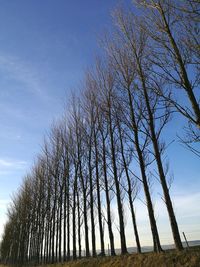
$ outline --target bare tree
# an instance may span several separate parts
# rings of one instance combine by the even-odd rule
[[[106,53],[102,56],[102,60],[97,60],[94,68],[86,74],[79,97],[73,96],[64,117],[53,125],[45,139],[42,149],[29,173],[23,181],[8,210],[8,221],[5,227],[0,249],[2,259],[5,264],[18,266],[47,264],[65,261],[82,257],[82,243],[84,239],[85,256],[90,257],[90,241],[91,239],[92,256],[96,258],[96,235],[100,237],[100,255],[105,256],[105,221],[107,222],[111,253],[115,256],[114,223],[119,232],[121,245],[121,254],[127,254],[126,235],[126,205],[130,208],[131,217],[138,253],[142,253],[134,202],[138,192],[138,186],[142,185],[150,223],[154,252],[162,251],[153,205],[153,197],[150,186],[151,181],[149,177],[153,168],[160,183],[168,213],[175,245],[178,250],[183,249],[169,190],[168,177],[164,159],[165,143],[162,139],[163,130],[174,112],[180,113],[189,122],[185,128],[185,136],[180,138],[183,143],[197,155],[200,156],[198,147],[200,139],[199,74],[199,1],[193,0],[174,1],[170,0],[137,0],[137,6],[143,10],[142,19],[130,12],[126,12],[118,9],[114,14],[116,27],[110,39],[107,37],[105,44]],[[112,200],[117,202],[118,219],[115,223],[111,203]],[[140,175],[136,174],[138,165]]]
[[[198,33],[198,25],[192,25],[189,30],[186,27],[186,14],[194,15],[193,7],[196,9],[198,4],[196,4],[196,8],[192,5],[192,1],[183,1],[183,3],[179,3],[179,1],[156,1],[143,1],[142,3],[148,12],[147,18],[147,25],[148,33],[154,41],[155,45],[157,44],[159,51],[157,49],[154,54],[155,59],[154,62],[160,69],[159,75],[164,75],[168,82],[183,90],[186,94],[190,102],[191,109],[180,104],[170,96],[171,97],[166,96],[169,101],[176,107],[178,111],[192,122],[198,127],[200,127],[200,109],[197,96],[199,95],[195,94],[195,90],[199,85],[199,71],[198,64],[199,56],[198,59],[195,53],[199,51],[199,43],[197,35]],[[188,43],[189,39],[196,43],[194,51],[190,49],[192,44]],[[187,21],[187,23],[197,23],[193,20]],[[194,71],[191,78],[191,66]]]
[[[126,35],[124,39],[120,32],[115,36],[116,40],[116,43],[110,43],[106,42],[106,47],[108,54],[110,62],[112,66],[116,73],[118,88],[119,101],[123,115],[123,121],[127,126],[131,134],[128,133],[128,137],[129,137],[134,146],[134,154],[139,164],[141,172],[141,178],[138,179],[142,182],[146,198],[146,202],[148,210],[154,246],[154,251],[162,251],[154,213],[152,201],[150,192],[149,187],[147,175],[147,168],[150,163],[148,157],[147,147],[148,147],[150,141],[148,136],[142,132],[142,114],[145,110],[145,106],[142,99],[137,99],[137,95],[134,93],[137,86],[136,81],[135,83],[136,69],[135,63],[132,59],[131,55],[129,54],[130,50],[126,47],[121,46],[120,44],[127,44]]]
[[[132,160],[132,156],[133,154],[132,152],[126,145],[125,131],[128,130],[127,128],[123,129],[121,124],[120,119],[122,120],[123,119],[118,117],[120,117],[120,107],[121,106],[117,105],[116,110],[116,120],[119,137],[120,143],[120,151],[122,158],[122,163],[125,173],[127,181],[127,183],[124,187],[125,192],[128,194],[129,203],[134,231],[136,244],[137,246],[137,252],[141,254],[141,247],[137,226],[136,217],[133,203],[135,199],[137,194],[135,176],[134,178],[131,174],[129,170],[129,166]],[[128,150],[127,152],[125,151]]]
[[[127,252],[124,222],[122,202],[121,195],[120,185],[119,181],[117,165],[116,159],[115,136],[115,127],[113,117],[113,109],[112,102],[114,95],[114,86],[115,82],[113,74],[110,68],[102,68],[104,67],[100,64],[102,63],[97,63],[97,73],[96,78],[97,86],[100,92],[100,96],[102,99],[102,103],[101,110],[105,115],[105,119],[108,125],[108,129],[110,145],[110,151],[112,166],[113,173],[115,185],[117,201],[118,208],[119,222],[120,234],[121,248],[121,252],[122,254],[126,254]]]
[[[107,125],[104,121],[103,114],[97,108],[97,113],[98,127],[100,135],[100,140],[102,144],[101,153],[103,173],[103,181],[105,189],[106,200],[107,220],[109,237],[110,241],[111,255],[114,256],[115,256],[114,236],[113,233],[112,227],[111,204],[111,199],[109,191],[109,185],[107,169],[107,164],[106,153],[107,155],[106,141],[108,137],[108,129]]]
[[[146,33],[140,23],[137,23],[136,18],[134,24],[134,16],[131,21],[131,16],[126,20],[127,16],[125,14],[119,13],[118,18],[119,24],[126,38],[127,38],[128,44],[132,53],[133,60],[135,63],[136,74],[136,78],[138,83],[138,87],[137,92],[139,95],[139,99],[143,98],[146,110],[146,112],[143,112],[143,120],[145,120],[145,124],[144,129],[151,140],[154,152],[153,156],[154,156],[156,161],[159,175],[160,182],[163,190],[165,202],[168,212],[175,244],[177,249],[183,249],[177,224],[169,192],[169,188],[167,184],[166,177],[161,156],[164,150],[164,146],[160,140],[161,133],[164,127],[167,123],[169,119],[170,112],[166,103],[161,100],[155,95],[156,88],[161,88],[159,81],[155,82],[155,78],[151,79],[153,71],[150,63],[148,60],[149,56],[148,43],[148,37]]]
[[[81,109],[80,102],[79,99],[77,103],[73,103],[73,115],[74,131],[76,148],[78,167],[78,175],[82,189],[83,199],[83,215],[84,219],[85,237],[85,241],[86,257],[90,256],[89,246],[88,225],[88,216],[87,203],[88,183],[88,177],[86,173],[84,173],[84,168],[86,164],[84,163],[88,162],[84,159],[84,139],[83,141],[84,135],[84,123],[83,118],[81,115]]]
[[[85,89],[83,97],[82,105],[85,112],[85,121],[86,119],[85,128],[85,142],[87,146],[88,154],[88,168],[89,180],[90,188],[89,192],[90,198],[90,210],[91,224],[92,244],[92,256],[95,257],[96,255],[96,242],[95,225],[94,204],[94,186],[93,169],[94,169],[92,157],[93,143],[94,141],[93,136],[94,126],[95,128],[94,121],[94,104],[91,99],[93,93],[91,87],[92,86],[89,74],[87,74],[86,77],[85,85]]]
[[[152,41],[151,48],[152,57],[151,58],[152,63],[155,64],[154,74],[160,78],[164,79],[168,85],[164,90],[157,89],[157,94],[166,100],[181,114],[188,120],[188,127],[185,126],[186,135],[184,137],[180,137],[181,142],[194,153],[200,157],[199,141],[200,135],[199,129],[200,127],[200,98],[199,96],[200,74],[199,62],[200,58],[199,30],[199,5],[198,1],[192,1],[188,0],[180,1],[173,1],[155,0],[151,1],[138,1],[144,8],[145,24],[145,28]]]

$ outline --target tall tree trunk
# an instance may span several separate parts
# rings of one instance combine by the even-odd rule
[[[55,257],[55,261],[57,264],[58,260],[58,250],[59,246],[58,248],[59,242],[59,202],[57,198],[57,202],[56,215],[56,236],[55,251],[56,249]]]
[[[156,252],[161,252],[162,250],[161,246],[158,232],[155,218],[154,213],[151,197],[149,190],[149,186],[147,180],[145,168],[145,165],[142,152],[140,147],[139,140],[138,131],[134,112],[133,107],[132,98],[130,90],[130,87],[128,87],[127,90],[128,91],[129,103],[130,115],[132,123],[132,127],[134,136],[134,142],[138,156],[138,157],[140,168],[143,184],[147,205],[150,222],[152,234],[154,250]]]
[[[182,250],[183,248],[178,228],[178,226],[174,212],[172,202],[170,197],[169,190],[167,184],[163,166],[158,142],[155,130],[155,124],[149,100],[149,98],[145,82],[143,73],[142,68],[138,60],[140,78],[141,78],[144,96],[147,108],[148,114],[148,120],[151,136],[152,141],[154,149],[156,162],[157,164],[160,180],[162,187],[164,195],[165,201],[165,203],[167,207],[169,217],[175,245],[178,250]]]
[[[72,206],[73,204],[72,213],[72,219],[73,235],[73,258],[75,261],[77,257],[76,250],[76,202],[77,186],[77,174],[75,170],[74,184],[73,189],[73,201]]]
[[[190,80],[189,80],[187,71],[185,67],[184,62],[177,44],[173,36],[164,11],[160,3],[158,9],[160,13],[165,26],[165,30],[169,39],[169,41],[174,52],[173,54],[175,58],[175,60],[178,64],[183,85],[182,87],[183,87],[187,94],[193,110],[196,118],[196,120],[195,122],[198,128],[200,128],[200,107],[196,98],[194,94]],[[180,245],[176,244],[178,245],[177,249],[180,246],[180,249],[182,249]]]
[[[68,175],[67,184],[67,258],[68,262],[70,259],[70,188],[69,190],[70,186],[69,176]]]
[[[63,261],[66,262],[67,258],[66,249],[66,245],[67,237],[66,239],[67,230],[66,232],[67,222],[67,184],[68,174],[64,172],[64,205],[63,210],[64,208],[63,213],[64,213],[63,216]],[[65,167],[65,164],[64,165]],[[66,167],[65,168],[66,170]]]
[[[86,189],[84,184],[84,180],[82,170],[82,165],[80,159],[79,161],[79,165],[80,177],[82,185],[83,197],[83,212],[84,218],[85,234],[85,243],[86,257],[89,257],[90,256],[89,245],[88,227],[88,223],[87,208],[87,200]]]
[[[111,211],[110,202],[109,189],[108,185],[107,170],[106,155],[106,151],[105,140],[103,136],[102,135],[102,140],[103,158],[103,166],[104,176],[105,192],[106,196],[107,212],[107,220],[108,228],[110,243],[111,252],[111,256],[115,256],[116,255],[115,250],[114,241],[114,237],[112,229]]]
[[[117,124],[119,133],[119,137],[120,141],[121,151],[123,162],[123,163],[125,170],[127,180],[128,184],[128,191],[129,203],[131,212],[133,227],[134,229],[135,239],[137,246],[137,252],[140,253],[141,253],[141,248],[138,231],[137,227],[136,218],[134,210],[132,195],[132,191],[133,191],[131,184],[131,180],[130,178],[128,169],[124,153],[124,148],[122,135],[120,123],[117,117]]]
[[[78,189],[77,192],[77,205],[78,213],[77,211],[78,215],[78,241],[79,255],[79,259],[81,259],[82,255],[81,240],[81,220],[80,205],[80,199]]]
[[[53,214],[52,219],[52,245],[51,250],[52,248],[51,257],[51,263],[54,263],[55,261],[55,244],[56,228],[56,211],[57,195],[57,182],[55,182],[54,195],[55,193],[54,199],[54,203],[52,213]]]
[[[90,192],[90,207],[91,221],[91,225],[92,243],[92,256],[95,257],[96,257],[96,243],[95,230],[94,213],[94,206],[93,189],[93,184],[92,173],[91,158],[92,146],[91,142],[92,138],[92,132],[90,136],[89,147],[88,166],[89,170],[89,174]]]
[[[121,250],[121,254],[125,254],[128,253],[126,245],[126,240],[125,233],[124,228],[125,230],[124,224],[123,211],[121,199],[121,195],[119,183],[118,178],[117,167],[116,163],[115,150],[113,132],[111,116],[110,103],[108,103],[109,113],[108,111],[109,121],[109,130],[111,145],[111,149],[112,161],[114,178],[115,184],[117,201],[118,209],[119,222],[120,234]]]
[[[62,216],[63,200],[63,184],[61,188],[60,203],[59,202],[60,206],[59,209],[60,207],[59,220],[59,262],[63,261],[62,260]]]
[[[101,202],[100,190],[99,177],[99,169],[98,165],[99,161],[98,155],[99,151],[98,153],[96,134],[95,129],[94,131],[94,135],[95,153],[95,159],[96,177],[97,195],[98,208],[98,212],[99,228],[100,233],[101,251],[101,256],[104,256],[105,254],[104,237],[102,221],[102,217]]]

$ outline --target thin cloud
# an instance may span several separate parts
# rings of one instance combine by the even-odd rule
[[[183,218],[195,217],[200,215],[200,207],[198,204],[200,201],[200,193],[198,192],[187,194],[189,193],[183,193],[179,195],[177,195],[174,199],[175,210],[176,210],[178,215]]]
[[[33,67],[33,66],[23,61],[19,58],[12,56],[4,54],[0,54],[0,71],[5,73],[5,76],[8,78],[13,79],[23,84],[25,89],[29,91],[30,93],[39,97],[46,100],[49,96],[45,90],[45,87],[41,80],[41,76],[40,75]]]
[[[20,169],[25,168],[27,166],[27,162],[26,161],[22,161],[18,160],[8,159],[0,158],[0,168],[7,168],[11,169],[9,168]]]

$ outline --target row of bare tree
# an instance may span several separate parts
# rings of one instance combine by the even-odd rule
[[[199,26],[199,2],[194,0],[173,1],[169,0],[145,0],[136,2],[133,12],[118,9],[114,12],[115,28],[112,34],[104,39],[104,59],[98,59],[93,69],[87,72],[80,95],[71,97],[71,103],[64,117],[53,126],[43,145],[43,149],[29,175],[26,176],[20,190],[14,198],[8,212],[8,218],[1,245],[1,256],[4,262],[17,265],[61,262],[82,257],[97,256],[96,246],[100,247],[100,255],[105,255],[105,230],[108,234],[111,255],[115,255],[114,225],[111,201],[116,203],[118,215],[118,227],[122,254],[127,254],[124,205],[129,205],[137,252],[141,254],[141,246],[134,205],[139,186],[143,189],[151,229],[154,252],[162,251],[150,190],[149,179],[152,168],[156,168],[156,177],[160,183],[169,218],[175,246],[179,250],[183,249],[178,227],[170,196],[167,169],[163,157],[166,147],[162,133],[174,112],[178,112],[186,118],[186,135],[181,139],[196,155],[200,156],[197,146],[193,147],[194,142],[199,142],[200,115],[199,96]],[[96,242],[97,234],[100,242]]]

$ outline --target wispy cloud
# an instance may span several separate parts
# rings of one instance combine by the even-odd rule
[[[37,96],[43,99],[49,98],[49,96],[46,91],[43,83],[41,77],[40,72],[33,67],[34,66],[30,64],[17,57],[8,55],[6,54],[0,54],[0,71],[4,73],[7,78],[13,79],[25,86],[22,86],[32,94]]]
[[[12,168],[17,169],[22,169],[26,167],[27,166],[27,162],[26,161],[9,159],[0,158],[0,168],[4,168],[5,169],[9,168],[9,169],[11,168],[14,169]]]
[[[195,216],[200,216],[200,207],[198,204],[200,201],[200,192],[194,192],[189,193],[185,192],[185,193],[178,194],[174,199],[174,203],[175,209],[179,215],[180,216],[184,218]]]

